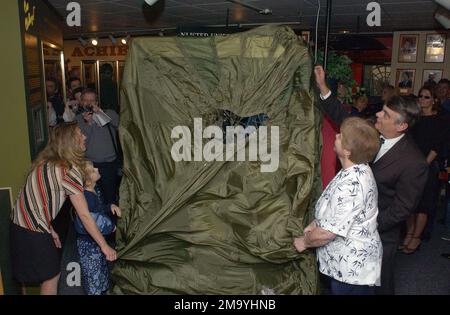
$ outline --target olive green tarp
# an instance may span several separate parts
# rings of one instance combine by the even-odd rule
[[[289,27],[265,26],[247,32],[221,37],[199,38],[137,38],[133,40],[126,62],[121,91],[121,116],[119,132],[124,154],[124,175],[120,189],[120,205],[123,211],[116,235],[119,258],[113,269],[111,294],[312,294],[317,292],[317,271],[315,257],[310,251],[299,255],[293,246],[293,238],[301,234],[313,211],[314,202],[321,190],[319,163],[320,151],[320,114],[314,109],[314,95],[311,85],[312,62],[308,49]],[[243,118],[263,113],[268,116],[265,126],[279,126],[279,168],[274,172],[261,172],[259,161],[190,161],[174,162],[170,149],[177,140],[170,137],[175,126],[188,126],[193,133],[194,118],[202,118],[204,127],[223,109]]]

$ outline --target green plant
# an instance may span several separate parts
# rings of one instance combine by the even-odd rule
[[[348,104],[350,104],[353,102],[352,97],[353,88],[355,87],[356,83],[353,77],[353,72],[351,67],[352,61],[348,56],[339,54],[334,51],[329,51],[328,55],[327,66],[327,79],[330,81],[335,81],[336,87],[337,89],[337,83],[340,82],[344,85],[347,92],[345,97],[343,97],[343,101]],[[324,56],[324,52],[319,50],[318,55],[318,63],[323,65]]]
[[[342,82],[349,91],[354,87],[356,83],[353,77],[353,73],[351,67],[352,60],[345,55],[341,55],[331,50],[328,54],[327,71],[327,75],[328,79],[332,79],[338,82]],[[323,51],[318,51],[318,63],[323,64],[324,55]]]

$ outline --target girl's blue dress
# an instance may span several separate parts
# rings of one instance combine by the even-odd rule
[[[109,265],[105,256],[98,245],[86,231],[80,219],[76,216],[75,225],[75,229],[77,233],[77,248],[79,253],[82,276],[82,285],[87,295],[99,295],[107,291],[109,287]],[[113,232],[115,226],[110,217],[111,205],[104,204],[98,187],[96,185],[95,189],[96,193],[85,190],[84,192],[90,212],[96,222],[99,229],[103,235],[107,235]]]

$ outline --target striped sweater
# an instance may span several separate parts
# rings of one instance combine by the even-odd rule
[[[50,233],[50,226],[52,221],[58,214],[65,200],[68,195],[84,193],[82,176],[78,169],[74,167],[69,170],[57,165],[47,163],[33,169],[28,176],[25,184],[20,192],[11,215],[13,223],[29,230],[44,233]]]

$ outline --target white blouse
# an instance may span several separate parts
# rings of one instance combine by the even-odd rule
[[[358,164],[341,171],[336,175],[323,192],[316,205],[315,215],[317,226],[336,234],[335,238],[327,244],[317,249],[317,256],[320,272],[344,283],[359,285],[380,285],[380,279],[382,256],[382,244],[377,230],[378,200],[378,193],[376,183],[372,171],[367,164]]]

